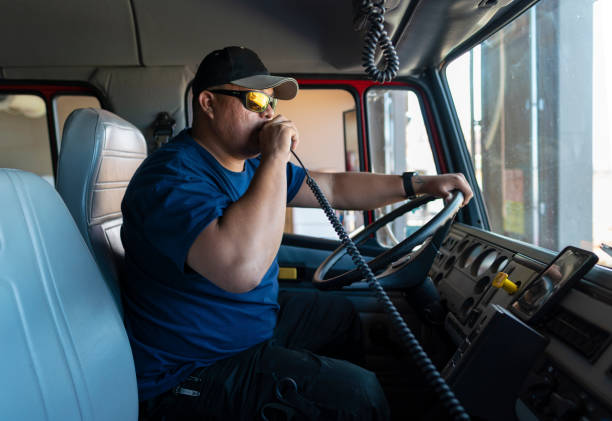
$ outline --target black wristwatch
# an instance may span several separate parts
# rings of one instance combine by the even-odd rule
[[[408,172],[404,172],[402,175],[403,185],[406,195],[407,198],[414,198],[416,195],[411,181],[412,177],[418,175],[418,172],[412,171]]]

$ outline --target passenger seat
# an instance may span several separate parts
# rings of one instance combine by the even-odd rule
[[[36,175],[18,170],[0,169],[0,292],[0,335],[2,339],[0,365],[0,418],[8,420],[52,420],[71,421],[82,420],[129,421],[138,419],[138,401],[135,371],[129,343],[118,307],[104,278],[67,208],[57,192],[45,181]],[[74,163],[76,167],[90,165],[90,161]],[[105,209],[95,215],[107,213]]]
[[[147,154],[147,146],[143,135],[136,127],[111,112],[99,109],[88,108],[73,111],[65,123],[58,166],[57,189],[66,204],[89,248],[92,252],[120,308],[121,304],[118,280],[122,271],[124,252],[120,237],[120,230],[122,223],[121,202],[130,179]]]

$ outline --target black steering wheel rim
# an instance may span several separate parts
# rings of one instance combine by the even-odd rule
[[[395,246],[381,253],[371,260],[368,264],[373,272],[379,271],[409,252],[416,246],[423,243],[432,236],[450,219],[454,217],[460,208],[463,201],[463,194],[456,190],[452,199],[433,218]],[[313,282],[316,287],[323,290],[338,289],[360,280],[362,276],[357,268],[328,279],[324,279],[327,273],[345,253],[343,244],[335,250],[319,265],[313,276]],[[383,226],[408,212],[437,198],[433,196],[425,195],[409,201],[368,226],[351,240],[356,244],[367,238]]]

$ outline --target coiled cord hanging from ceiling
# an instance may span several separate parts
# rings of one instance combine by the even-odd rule
[[[399,59],[396,51],[384,27],[384,0],[368,1],[370,0],[363,0],[361,9],[367,13],[368,28],[364,41],[364,45],[362,57],[363,61],[363,66],[370,77],[374,80],[381,83],[394,79],[399,71]],[[379,46],[383,54],[382,62],[383,66],[379,68],[375,60],[377,46]]]
[[[383,306],[385,312],[390,316],[392,324],[399,335],[403,344],[423,374],[427,383],[434,389],[443,405],[453,420],[469,421],[470,419],[464,409],[427,355],[378,281],[353,242],[338,219],[333,209],[315,181],[310,175],[299,157],[291,151],[306,173],[306,183],[310,187],[323,210],[354,263],[370,287],[375,293],[376,298]]]

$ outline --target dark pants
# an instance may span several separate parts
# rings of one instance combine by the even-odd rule
[[[322,293],[303,292],[295,295],[280,293],[279,302],[281,307],[275,332],[272,339],[205,368],[196,370],[188,381],[181,384],[182,388],[199,392],[199,396],[191,396],[169,392],[146,403],[150,419],[177,420],[308,420],[312,419],[331,420],[388,420],[389,411],[385,396],[375,375],[347,360],[359,363],[363,357],[359,317],[350,301],[340,296]]]

